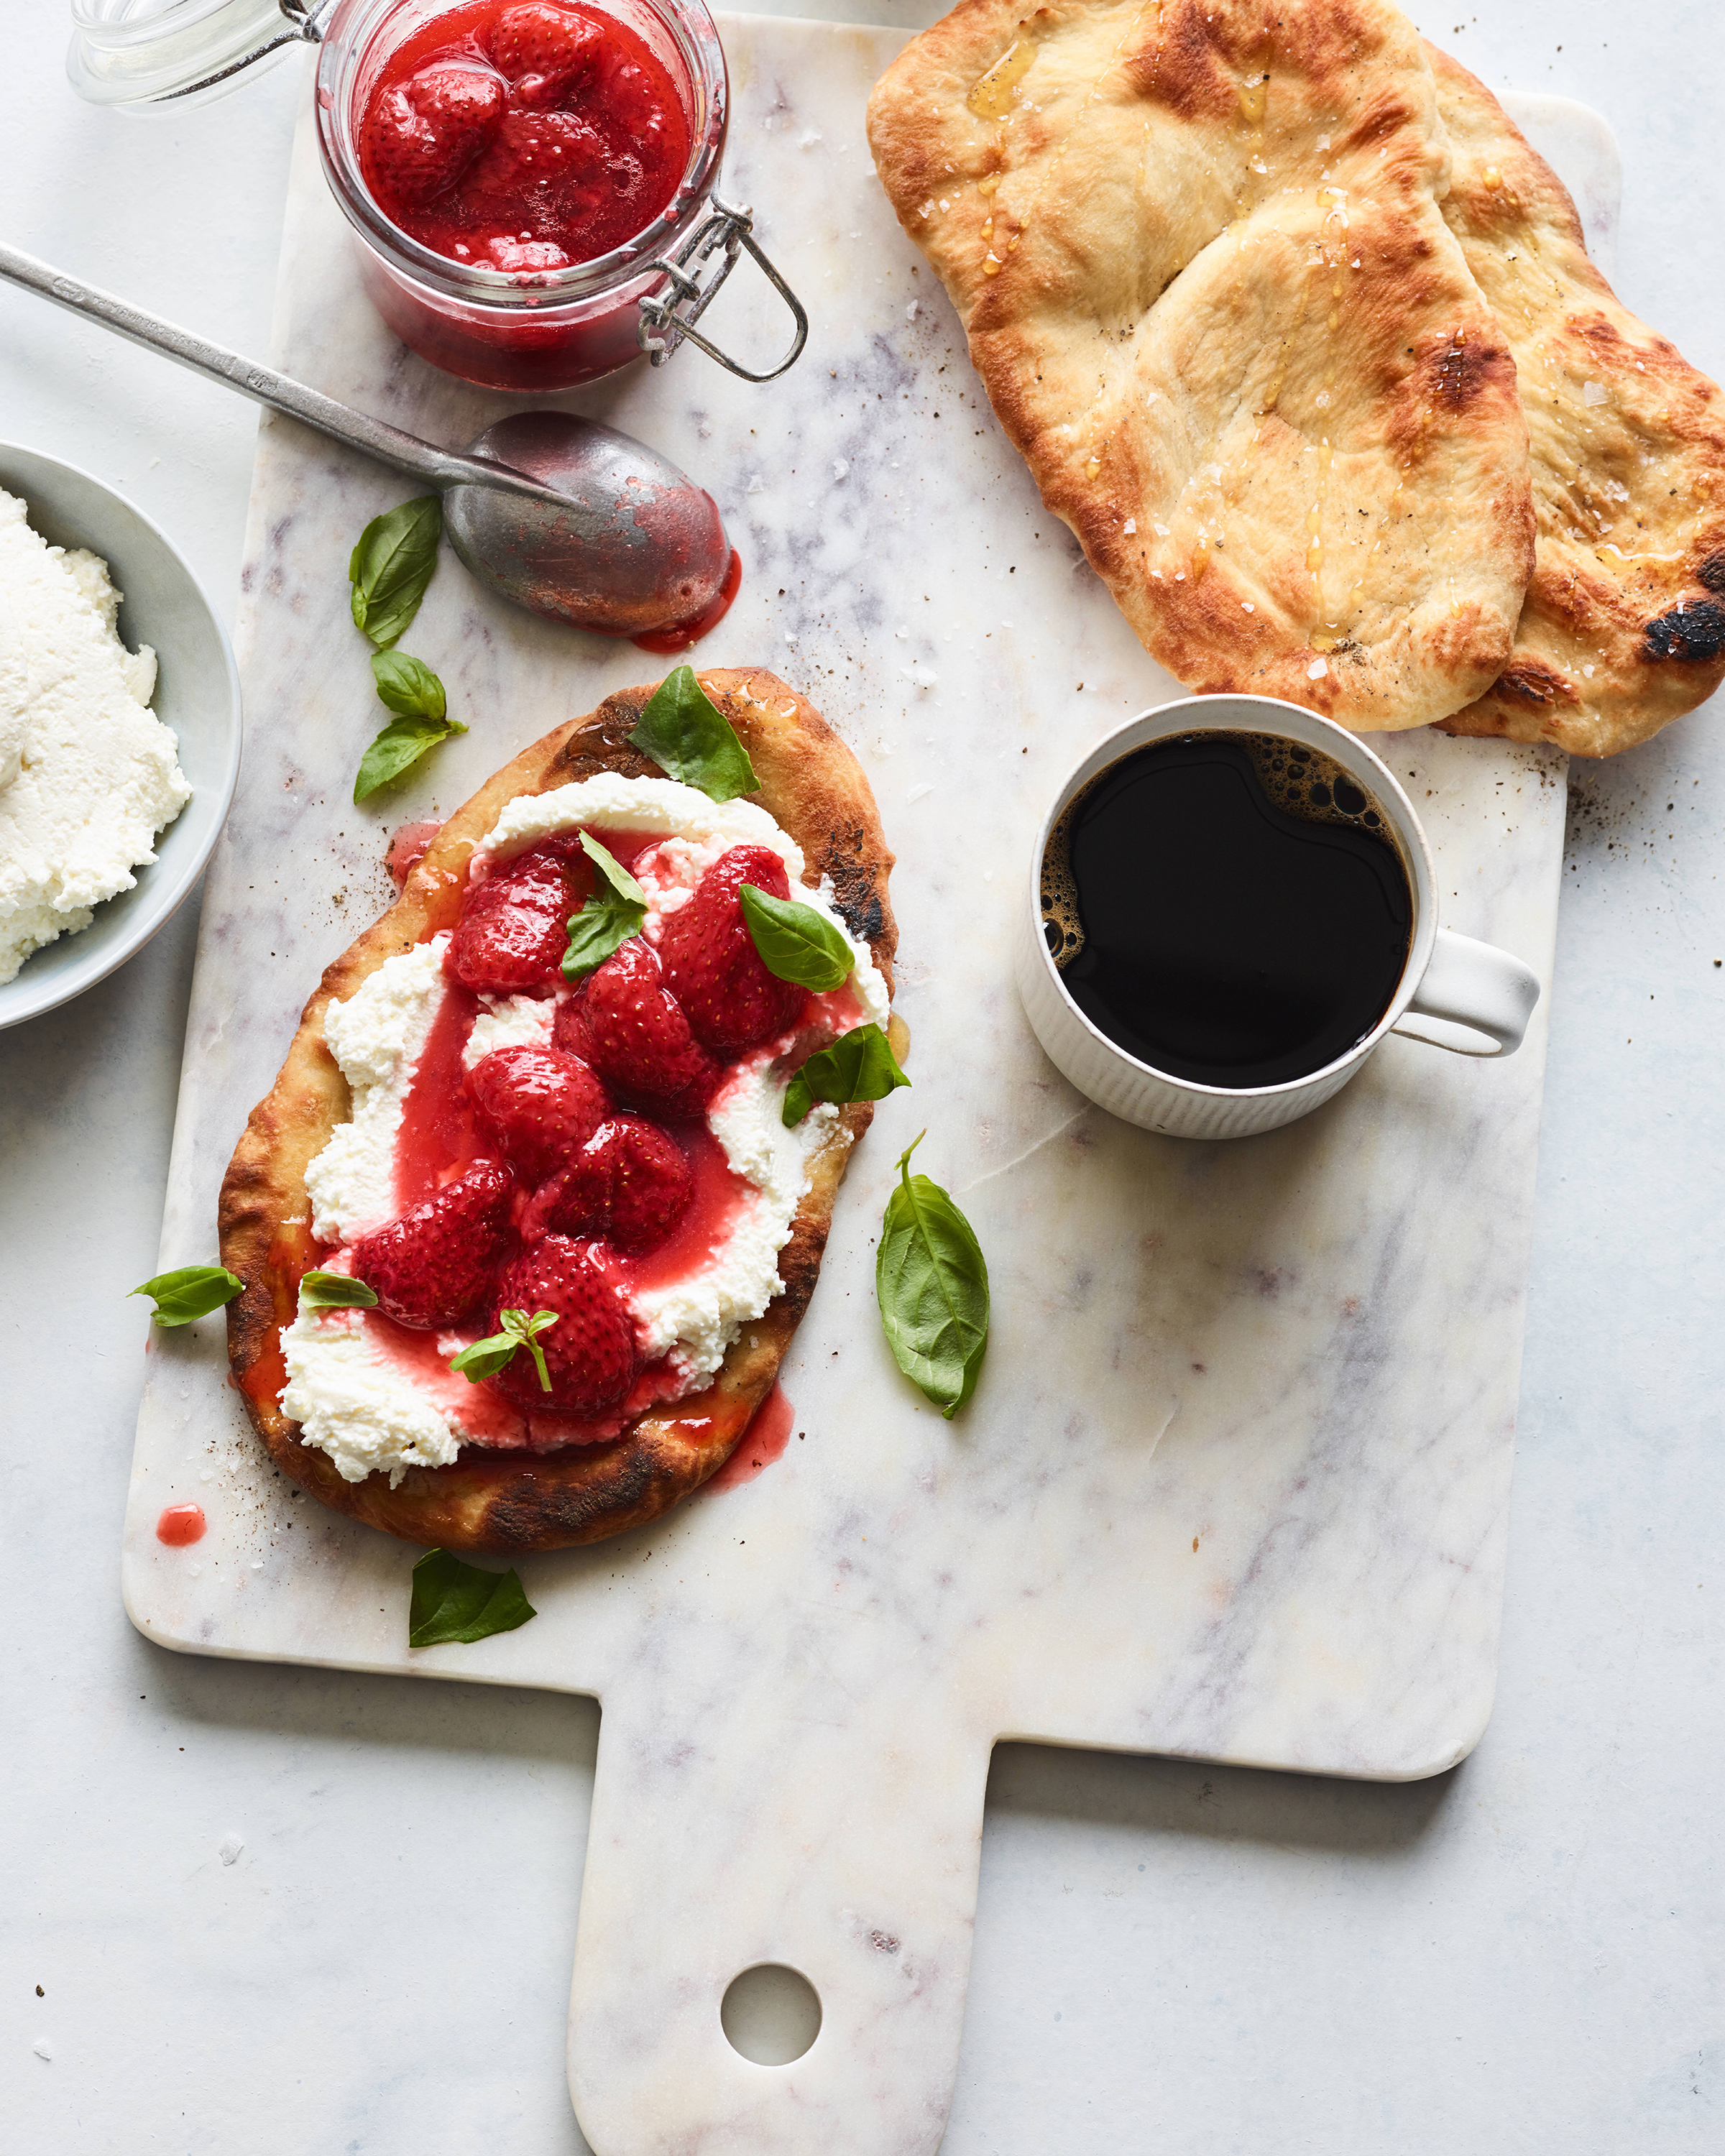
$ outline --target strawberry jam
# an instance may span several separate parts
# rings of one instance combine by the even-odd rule
[[[746,883],[783,901],[792,891],[782,857],[768,845],[734,844],[698,867],[644,829],[598,827],[587,834],[644,886],[650,915],[575,983],[562,974],[571,916],[603,894],[578,830],[553,831],[500,860],[480,855],[459,896],[429,1024],[405,1091],[393,1146],[393,1215],[362,1232],[332,1262],[371,1287],[376,1303],[330,1310],[323,1325],[363,1333],[368,1352],[449,1416],[464,1447],[544,1451],[608,1441],[655,1404],[681,1399],[701,1383],[684,1341],[767,1292],[751,1270],[752,1212],[768,1187],[738,1173],[726,1148],[761,1111],[755,1088],[862,1017],[851,985],[818,996],[768,970],[747,928],[739,894]],[[533,1316],[532,1342],[469,1377],[449,1367],[458,1352],[525,1324]],[[777,1419],[763,1413],[753,1438],[762,1462],[783,1449]],[[745,1252],[740,1289],[731,1254]]]
[[[424,247],[459,264],[533,279],[595,259],[633,238],[663,212],[681,181],[691,151],[688,95],[657,53],[621,18],[572,0],[474,0],[437,13],[393,47],[364,97],[357,135],[365,184],[388,218]]]

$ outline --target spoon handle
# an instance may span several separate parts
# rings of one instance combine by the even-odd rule
[[[340,403],[301,383],[59,271],[28,254],[0,242],[0,278],[13,283],[300,422],[371,459],[442,490],[454,485],[476,485],[567,509],[567,496],[506,466],[448,451]]]

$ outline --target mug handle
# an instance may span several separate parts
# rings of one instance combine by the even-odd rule
[[[1541,990],[1537,975],[1519,959],[1493,945],[1440,927],[1429,964],[1404,1015],[1392,1029],[1394,1032],[1461,1054],[1486,1056],[1512,1054],[1521,1045]],[[1457,1029],[1466,1029],[1472,1039],[1458,1037]],[[1435,1028],[1421,1025],[1420,1019],[1435,1021]]]

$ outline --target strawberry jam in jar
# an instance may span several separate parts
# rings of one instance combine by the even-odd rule
[[[391,328],[413,349],[444,371],[490,388],[533,392],[561,389],[607,374],[649,350],[640,302],[677,299],[693,281],[674,266],[711,222],[729,101],[726,64],[715,27],[701,0],[341,0],[321,26],[316,116],[326,176],[355,234],[365,290]]]

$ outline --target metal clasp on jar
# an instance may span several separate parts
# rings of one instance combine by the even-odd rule
[[[726,206],[716,193],[710,199],[710,213],[671,259],[657,259],[645,267],[662,272],[672,285],[669,294],[640,298],[637,340],[654,367],[662,366],[685,338],[738,377],[754,383],[766,383],[788,370],[802,354],[809,327],[805,309],[753,238],[752,210]],[[788,355],[770,371],[757,373],[742,366],[702,336],[694,326],[726,280],[745,248],[784,300],[795,321],[795,339]],[[699,272],[721,248],[724,257],[703,280]]]

